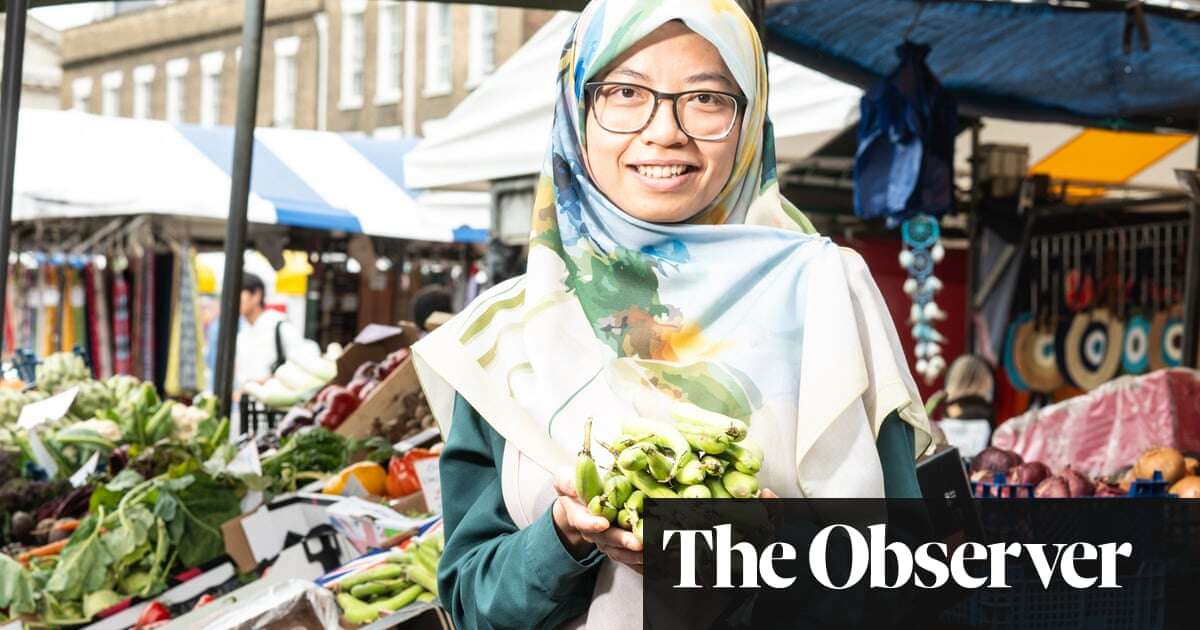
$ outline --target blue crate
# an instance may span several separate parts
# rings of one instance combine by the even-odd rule
[[[977,481],[971,481],[972,494],[977,498],[1034,498],[1034,484],[1012,484],[1007,482],[1007,476],[1003,473],[996,473],[991,482]]]
[[[1154,630],[1165,626],[1164,603],[1166,592],[1166,565],[1145,564],[1136,575],[1121,577],[1123,589],[1093,589],[1068,593],[1045,591],[1036,573],[1027,574],[1019,567],[1010,568],[1008,574],[1009,590],[977,590],[967,599],[943,613],[942,622],[963,626],[1003,630]]]

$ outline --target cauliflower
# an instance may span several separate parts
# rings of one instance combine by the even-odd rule
[[[36,373],[36,382],[37,388],[44,392],[51,394],[57,393],[69,385],[80,382],[90,380],[91,376],[90,372],[82,358],[73,353],[56,353],[45,358],[37,368]]]

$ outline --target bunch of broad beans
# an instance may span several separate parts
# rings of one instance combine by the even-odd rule
[[[691,403],[675,403],[669,412],[674,423],[642,418],[633,419],[622,423],[620,439],[614,444],[600,444],[614,455],[615,464],[602,478],[591,452],[591,420],[585,425],[583,450],[579,454],[576,467],[576,493],[593,514],[603,517],[642,538],[642,514],[645,499],[743,499],[759,497],[759,485],[755,476],[762,467],[762,449],[747,439],[748,427],[743,421],[703,409]]]
[[[444,547],[442,531],[435,535],[414,543],[401,551],[395,552],[382,564],[344,579],[334,587],[338,591],[337,599],[346,620],[355,625],[369,624],[415,602],[435,602],[437,598],[437,566]]]

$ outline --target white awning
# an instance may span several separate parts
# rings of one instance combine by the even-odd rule
[[[577,14],[561,11],[444,119],[428,125],[425,138],[405,158],[406,185],[411,188],[466,187],[488,181],[537,174],[541,169],[551,132],[559,56]],[[850,125],[857,124],[860,90],[771,54],[769,61],[771,77],[770,114],[775,125],[778,160],[782,163],[807,158]]]

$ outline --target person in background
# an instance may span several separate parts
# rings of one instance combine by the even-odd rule
[[[422,332],[427,332],[427,326],[430,316],[435,313],[453,313],[452,300],[451,294],[443,287],[439,285],[433,285],[420,289],[414,296],[412,302],[412,320]]]
[[[240,299],[240,316],[234,375],[234,390],[239,391],[248,382],[262,382],[270,378],[275,369],[283,363],[289,354],[299,351],[305,341],[301,332],[279,312],[265,308],[265,286],[261,278],[251,273],[244,273]]]
[[[934,397],[944,397],[943,417],[936,425],[944,435],[947,443],[958,448],[963,456],[970,458],[988,445],[994,422],[993,398],[994,394],[994,380],[992,369],[986,361],[975,355],[968,354],[959,357],[951,364],[947,372],[944,391]]]

